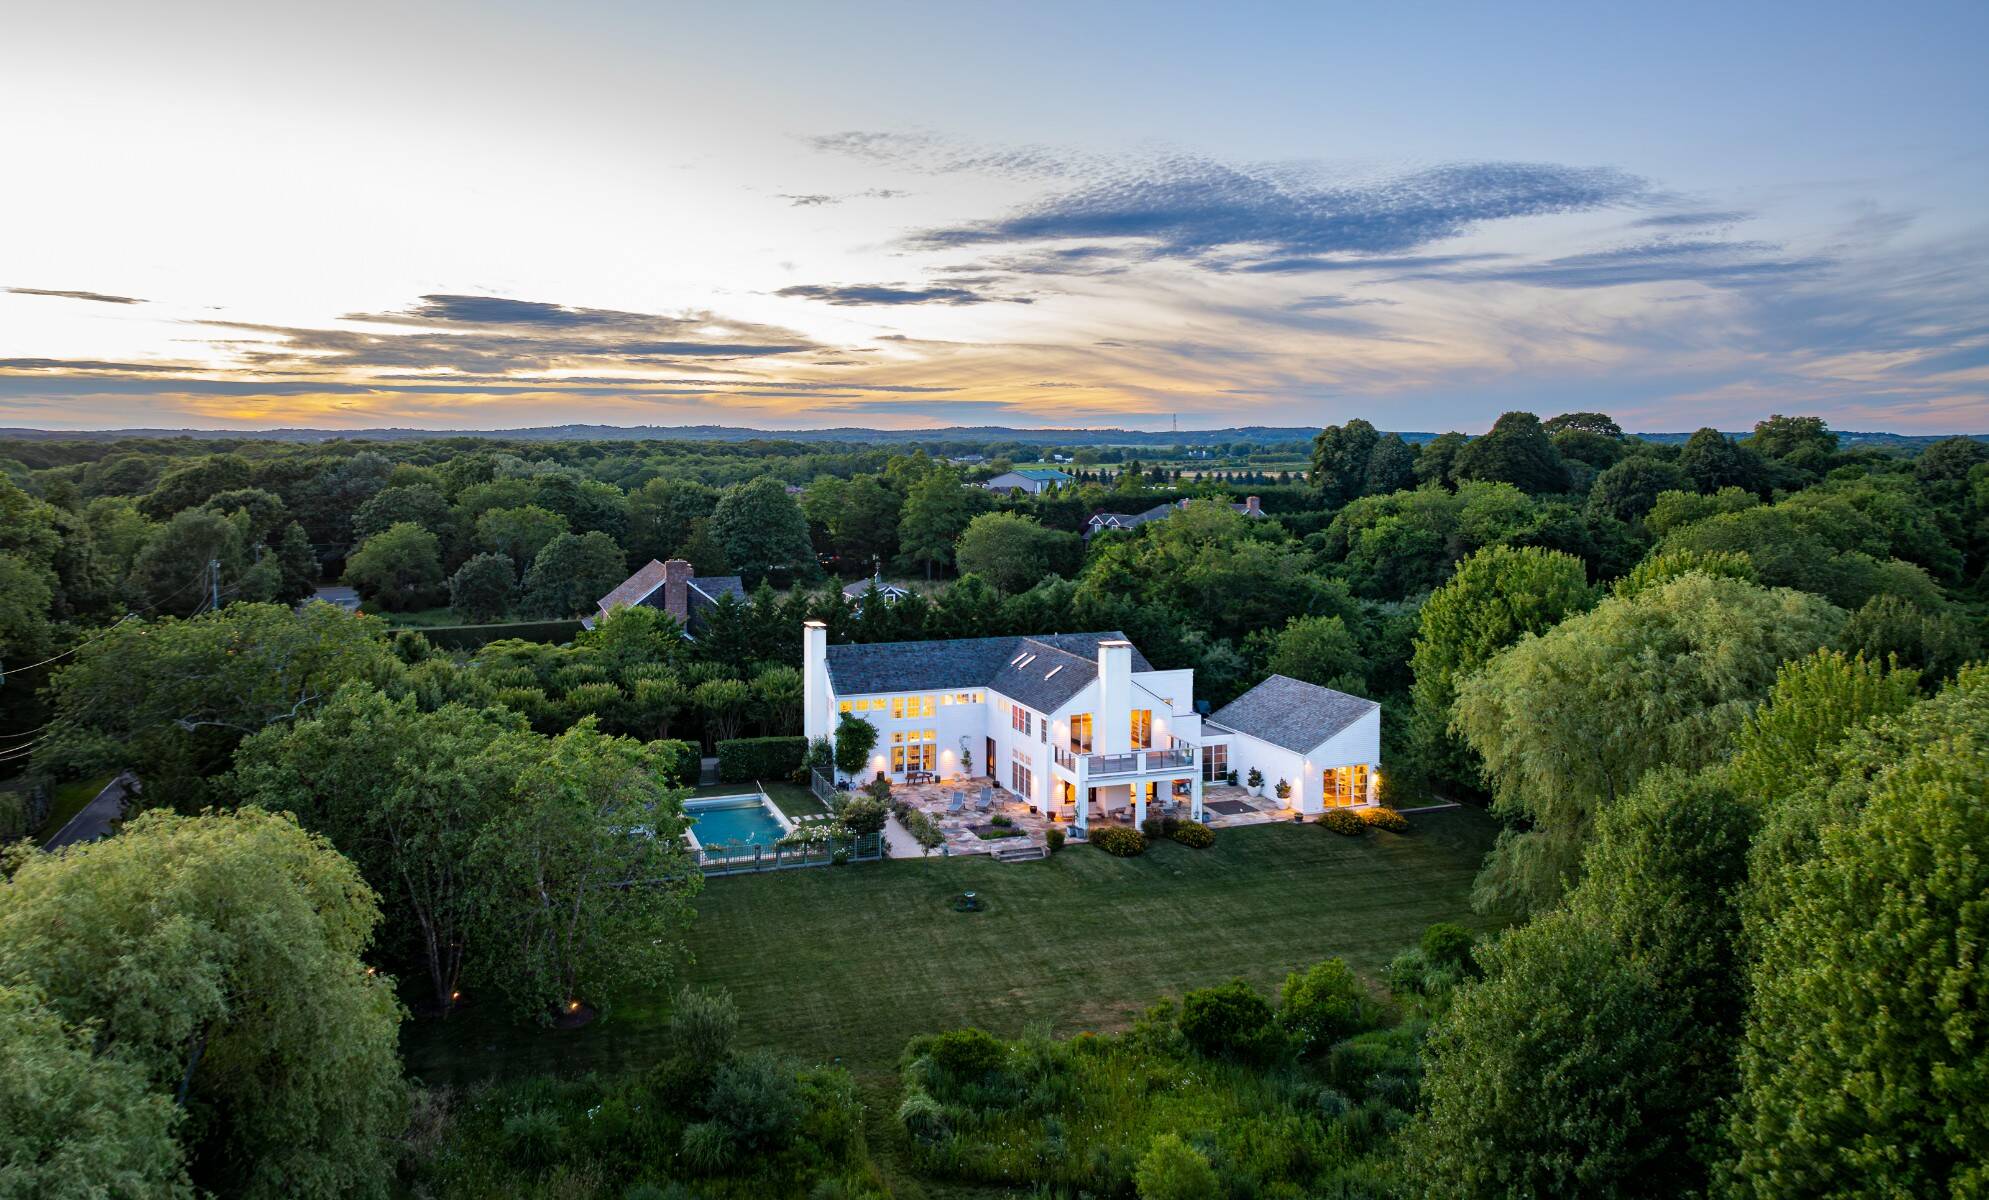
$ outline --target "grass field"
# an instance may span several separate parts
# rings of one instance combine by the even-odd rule
[[[1269,992],[1292,969],[1335,954],[1370,976],[1439,919],[1486,928],[1467,906],[1470,883],[1496,830],[1486,815],[1469,808],[1414,815],[1411,834],[1345,838],[1315,826],[1261,826],[1225,831],[1206,852],[1163,843],[1136,860],[1115,859],[1089,847],[1072,847],[1048,861],[1003,866],[981,858],[918,860],[710,880],[700,900],[685,982],[729,989],[741,1007],[741,1038],[811,1061],[840,1060],[862,1072],[888,1070],[912,1034],[970,1024],[1012,1036],[1039,1022],[1058,1034],[1119,1028],[1156,998],[1241,975]],[[650,996],[616,1006],[611,1016],[577,1032],[549,1032],[517,1027],[473,1009],[444,1024],[411,1025],[405,1038],[411,1072],[435,1082],[535,1071],[631,1068],[645,1065],[668,1000]],[[949,901],[966,888],[986,898],[987,912],[956,914]]]

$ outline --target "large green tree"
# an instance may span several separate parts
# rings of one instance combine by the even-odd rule
[[[911,484],[901,514],[898,534],[901,552],[909,561],[923,565],[929,580],[935,567],[951,564],[958,539],[975,516],[992,509],[994,501],[985,489],[966,486],[957,472],[949,468],[937,468]]]
[[[1831,642],[1843,624],[1845,614],[1814,596],[1694,573],[1625,597],[1614,597],[1502,652],[1458,684],[1453,716],[1456,728],[1482,759],[1494,794],[1494,811],[1515,823],[1503,832],[1479,880],[1479,903],[1530,911],[1553,904],[1578,872],[1580,857],[1595,813],[1628,792],[1642,772],[1666,763],[1694,768],[1720,761],[1745,716],[1773,684],[1780,665]]]
[[[805,518],[779,477],[764,475],[730,488],[721,495],[711,517],[711,533],[724,549],[726,558],[751,587],[771,575],[785,581],[811,577],[816,571]]]
[[[401,1010],[389,979],[369,973],[361,959],[379,917],[373,895],[351,863],[285,816],[248,808],[237,813],[182,817],[158,812],[141,815],[114,838],[55,854],[19,856],[0,892],[0,976],[32,986],[66,1024],[95,1023],[95,1043],[142,1070],[150,1090],[186,1110],[180,1130],[195,1183],[221,1194],[255,1197],[331,1197],[384,1194],[405,1114],[397,1041]]]
[[[471,851],[484,828],[506,808],[513,779],[542,747],[525,731],[523,719],[496,708],[476,711],[452,704],[424,713],[410,699],[397,701],[369,688],[348,688],[307,721],[264,731],[244,743],[237,754],[230,790],[244,803],[296,814],[353,860],[381,896],[392,927],[426,974],[432,1005],[444,1013],[452,1007],[462,976],[480,882],[469,877]]]
[[[347,560],[344,579],[365,598],[392,612],[426,607],[440,596],[445,583],[439,541],[434,534],[413,522],[402,522],[368,538]]]
[[[1380,440],[1380,435],[1372,424],[1364,419],[1354,418],[1341,425],[1327,426],[1313,438],[1309,480],[1314,491],[1326,507],[1337,507],[1365,493],[1369,462]]]
[[[541,548],[523,579],[524,606],[532,613],[547,618],[570,618],[593,612],[599,600],[623,582],[627,576],[623,552],[607,534],[595,530],[581,535],[559,534]]]
[[[1469,442],[1458,452],[1450,473],[1456,479],[1508,483],[1530,494],[1560,492],[1568,488],[1569,478],[1565,464],[1535,414],[1515,411],[1502,414],[1488,433]]]
[[[977,574],[1003,593],[1024,592],[1061,566],[1067,566],[1082,553],[1077,535],[1045,528],[1033,518],[1010,512],[989,512],[973,518],[962,533],[955,549],[955,561],[962,574]]]
[[[502,554],[484,553],[469,558],[449,580],[450,605],[456,616],[467,622],[490,622],[502,617],[513,604],[517,591],[517,581],[511,560]]]
[[[500,990],[517,1013],[549,1020],[583,998],[598,1006],[638,988],[657,989],[668,979],[681,950],[701,881],[685,850],[682,793],[664,788],[649,751],[634,741],[599,734],[590,717],[554,739],[547,753],[519,772],[510,804],[479,833],[471,857],[479,951],[475,975]]]
[[[508,557],[517,573],[525,571],[544,547],[555,538],[569,531],[566,517],[534,505],[487,510],[476,518],[477,542],[485,548]]]
[[[1483,786],[1480,760],[1450,728],[1457,685],[1500,652],[1527,635],[1544,633],[1569,616],[1587,609],[1595,598],[1580,560],[1563,553],[1532,547],[1493,546],[1478,550],[1460,562],[1452,577],[1420,607],[1411,668],[1413,673],[1411,723],[1418,766],[1440,781],[1476,789]]]

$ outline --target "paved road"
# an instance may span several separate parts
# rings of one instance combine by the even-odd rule
[[[317,587],[310,600],[323,601],[351,611],[358,609],[360,602],[360,598],[355,590],[349,587],[337,586]]]
[[[44,849],[52,851],[68,845],[91,842],[107,837],[112,831],[112,823],[122,815],[125,801],[137,779],[128,770],[115,778],[44,845]]]

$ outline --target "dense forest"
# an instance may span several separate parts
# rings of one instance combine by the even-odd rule
[[[1512,413],[1485,434],[1408,440],[1354,419],[1305,441],[1162,446],[665,441],[0,440],[0,837],[15,839],[0,900],[0,1159],[23,1195],[860,1196],[1008,1187],[1061,1196],[1989,1196],[1989,669],[1981,665],[1989,589],[1989,444],[1846,447],[1816,418],[1770,417],[1743,438],[1636,439],[1600,413]],[[1327,957],[1265,996],[1243,981],[1163,996],[1131,1027],[1083,1035],[915,1029],[888,1085],[749,1044],[730,997],[676,987],[704,886],[677,838],[700,757],[749,741],[800,742],[799,623],[812,617],[841,642],[1116,629],[1218,706],[1273,671],[1382,701],[1387,806],[1483,805],[1501,826],[1471,899],[1495,935],[1439,924],[1377,976]],[[638,995],[670,995],[666,1051],[621,1073],[511,1078],[456,1097],[405,1077],[402,1026],[446,1020],[466,992],[526,1025],[576,1025]],[[677,557],[747,589],[711,607],[696,641],[654,609],[622,610],[581,631],[597,600],[648,560]],[[113,838],[40,852],[63,786],[128,769],[140,790]],[[1024,463],[1057,464],[1073,481],[1032,497],[974,485]],[[1178,509],[1132,530],[1087,532],[1093,513]],[[877,575],[910,589],[897,603],[846,585]],[[359,613],[309,600],[334,584],[358,591]]]

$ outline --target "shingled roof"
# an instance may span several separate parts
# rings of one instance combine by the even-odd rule
[[[1209,717],[1210,722],[1297,753],[1306,754],[1379,707],[1377,702],[1284,676],[1274,674]]]
[[[1094,680],[1099,642],[1126,640],[1122,631],[1104,632],[841,645],[829,646],[826,663],[832,687],[838,696],[980,688],[994,690],[1038,711],[1052,712]],[[1135,648],[1131,669],[1142,672],[1154,669]]]

